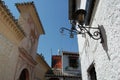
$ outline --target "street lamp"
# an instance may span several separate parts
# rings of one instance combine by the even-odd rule
[[[80,25],[83,25],[85,20],[86,11],[82,9],[80,9],[76,11],[75,14],[76,19]]]
[[[81,34],[86,34],[86,32],[89,36],[95,40],[97,40],[101,39],[101,43],[103,43],[104,42],[101,31],[101,28],[99,28],[103,25],[98,25],[98,27],[90,27],[92,26],[88,27],[84,25],[86,24],[83,23],[85,23],[86,11],[82,9],[77,10],[74,14],[73,13],[74,19],[71,20],[72,27],[70,28],[72,29],[63,28],[65,27],[60,28],[60,32],[63,33],[65,29],[66,30],[70,32],[70,37],[73,38],[74,34],[74,33]],[[94,31],[91,31],[92,30]]]

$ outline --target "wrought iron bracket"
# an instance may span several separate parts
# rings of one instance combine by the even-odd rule
[[[76,25],[72,23],[72,25],[71,29],[65,28],[64,27],[60,28],[60,32],[63,33],[65,29],[66,30],[70,32],[70,38],[74,38],[72,37],[76,34],[86,34],[87,33],[92,39],[97,40],[101,39],[101,43],[103,43],[104,42],[101,29],[100,29],[102,25],[98,25],[98,27],[86,27],[82,25],[78,25],[78,29],[76,29]],[[92,30],[92,31],[91,32],[91,30]]]

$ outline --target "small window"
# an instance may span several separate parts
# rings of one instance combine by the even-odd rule
[[[86,25],[90,25],[91,20],[94,8],[95,8],[96,0],[87,0],[86,3],[86,13],[87,11],[85,22]]]
[[[93,64],[89,67],[88,72],[88,76],[89,80],[97,80],[96,75],[96,73],[94,65]]]
[[[78,63],[78,57],[75,57],[71,56],[73,57],[69,57],[69,66],[73,68],[77,68],[79,64]]]

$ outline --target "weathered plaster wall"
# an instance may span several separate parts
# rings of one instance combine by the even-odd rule
[[[0,46],[1,44],[0,49],[0,80],[14,80],[14,76],[17,62],[18,54],[16,53],[17,51],[17,46],[16,46],[12,43],[5,37],[1,34],[0,35]]]
[[[46,63],[44,59],[41,55],[37,54],[36,59],[37,63],[39,63],[35,66],[34,70],[35,74],[34,80],[46,80],[45,76],[48,70],[49,72],[50,68],[48,64]]]
[[[36,54],[38,43],[38,39],[41,34],[44,34],[44,30],[43,30],[41,22],[40,22],[38,17],[36,13],[37,13],[33,3],[34,2],[19,4],[17,5],[21,5],[22,8],[20,12],[20,19],[17,21],[12,15],[7,8],[3,1],[0,1],[0,80],[19,80],[21,73],[26,74],[26,77],[24,77],[28,80],[34,80],[35,78],[35,68],[37,64],[36,59]],[[37,71],[41,70],[40,71],[44,68],[46,71],[47,69],[43,67],[41,68],[37,68],[36,71],[39,70]],[[39,75],[42,77],[45,77],[43,76]],[[39,67],[41,67],[40,65]],[[39,29],[41,30],[38,30]],[[42,66],[42,63],[41,64]]]
[[[21,41],[20,47],[22,47],[29,53],[27,54],[31,55],[35,60],[36,54],[38,43],[38,38],[39,36],[37,31],[36,26],[31,16],[28,12],[22,12],[19,19],[19,23],[24,31],[26,36],[22,42]]]
[[[103,25],[104,29],[105,27],[106,34],[106,38],[105,43],[101,44],[100,41],[94,41],[94,40],[87,37],[82,47],[79,46],[80,53],[81,57],[82,75],[83,80],[89,80],[87,71],[89,67],[92,63],[94,63],[97,77],[97,80],[120,80],[120,43],[119,45],[120,41],[120,1],[118,0],[100,0],[98,6],[96,10],[96,13],[93,20],[92,25],[93,26],[97,26],[98,24]],[[78,41],[79,45],[81,45],[81,41],[80,38],[82,37],[78,37]]]

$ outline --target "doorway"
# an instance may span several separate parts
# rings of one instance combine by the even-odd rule
[[[29,73],[27,69],[23,69],[20,75],[19,80],[29,80]]]

